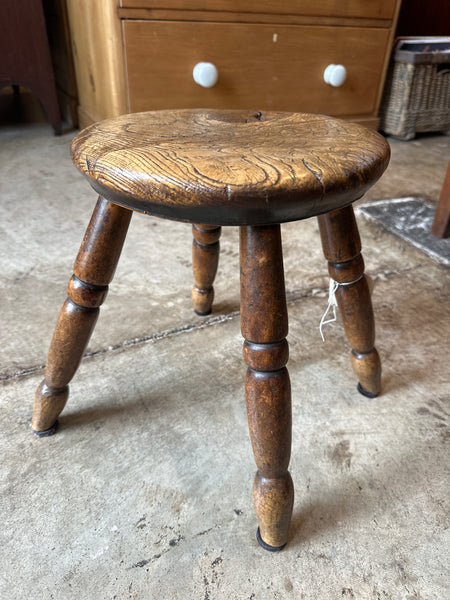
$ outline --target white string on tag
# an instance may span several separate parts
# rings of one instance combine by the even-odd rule
[[[328,304],[324,314],[321,319],[319,328],[323,343],[325,340],[323,333],[323,326],[330,323],[335,322],[337,318],[336,314],[336,310],[337,302],[335,294],[340,284],[331,278],[330,277],[329,285],[329,289]],[[327,320],[326,318],[331,307],[333,311],[333,317]]]
[[[323,333],[323,326],[336,321],[337,320],[336,309],[337,305],[336,294],[338,287],[343,286],[347,286],[352,285],[356,283],[366,275],[362,274],[360,277],[353,281],[349,282],[339,283],[331,278],[329,282],[329,289],[328,304],[326,309],[321,319],[319,327],[320,334],[324,343],[325,339]],[[326,318],[331,308],[333,311],[333,317],[327,320]],[[370,286],[373,290],[373,280],[371,280],[372,285]],[[368,278],[367,274],[365,278]]]

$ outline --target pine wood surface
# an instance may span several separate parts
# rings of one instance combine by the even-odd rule
[[[306,14],[262,13],[258,12],[240,12],[197,10],[184,10],[160,8],[120,8],[116,11],[120,19],[127,19],[161,21],[187,21],[204,22],[237,23],[271,24],[275,26],[280,25],[302,25],[348,27],[379,28],[390,28],[392,24],[392,19],[331,16],[317,16]]]
[[[129,208],[163,217],[199,223],[222,225],[270,224],[306,218],[348,205],[360,197],[383,173],[389,161],[389,146],[382,136],[358,125],[319,115],[208,110],[181,110],[150,112],[123,116],[94,124],[76,136],[72,144],[72,158],[77,168],[87,176],[94,189],[110,200]]]
[[[392,18],[397,0],[345,0],[317,0],[313,2],[306,0],[283,0],[283,2],[273,2],[273,0],[137,0],[121,0],[120,5],[124,8],[139,8],[156,9],[161,8],[178,10],[195,11],[199,10],[239,12],[240,11],[261,13],[302,14],[317,16],[338,16],[384,18]]]
[[[126,81],[123,56],[121,22],[116,15],[117,5],[117,0],[104,0],[100,2],[89,0],[67,0],[67,5],[78,93],[80,123],[82,128],[86,122],[115,116],[127,112],[126,91]]]
[[[207,107],[236,109],[257,107],[266,110],[311,112],[341,116],[359,113],[367,115],[376,114],[376,103],[384,66],[384,57],[388,49],[389,29],[349,27],[331,27],[238,23],[221,23],[127,20],[123,24],[129,98],[129,112],[148,110]],[[220,78],[215,86],[205,89],[194,82],[192,75],[193,65],[205,60],[216,64]],[[347,68],[347,81],[340,87],[336,88],[325,83],[323,79],[324,70],[329,63],[341,63]]]
[[[370,118],[374,127],[378,126],[377,114],[401,0],[320,0],[312,3],[305,0],[292,0],[275,3],[268,0],[166,0],[103,0],[99,2],[88,0],[67,0],[79,98],[78,110],[81,128],[95,121],[125,113],[146,110],[213,106],[217,108],[249,108],[258,103],[258,108],[270,110],[322,112],[360,122],[359,115],[366,120]],[[219,62],[222,75],[215,89],[205,90],[197,86],[191,78],[193,66],[203,60]],[[342,88],[331,88],[320,79],[328,63],[344,63],[349,69],[348,79]],[[274,32],[278,37],[278,43],[271,42]],[[240,22],[248,28],[235,28]]]

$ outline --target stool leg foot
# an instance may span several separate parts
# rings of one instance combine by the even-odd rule
[[[377,397],[380,393],[381,389],[381,364],[379,355],[375,347],[371,351],[365,354],[359,354],[353,349],[351,353],[351,360],[353,368],[358,377],[359,381],[357,388],[360,393],[365,396],[371,398]]]
[[[286,365],[288,358],[288,345],[286,339],[288,324],[285,294],[280,227],[276,226],[241,227],[241,328],[244,339],[244,359],[248,367],[245,386],[249,427],[255,461],[258,469],[254,480],[253,493],[254,504],[259,524],[258,541],[266,550],[279,550],[286,544],[293,505],[294,491],[292,480],[288,470],[291,445],[291,396],[290,381]]]
[[[66,404],[69,392],[69,386],[67,385],[60,390],[48,387],[44,379],[36,390],[33,406],[33,412],[31,426],[34,433],[39,437],[46,437],[57,432],[57,418]]]
[[[210,314],[214,297],[214,291],[213,284],[217,270],[219,257],[221,227],[210,225],[193,225],[192,229],[193,233],[193,271],[195,284],[192,291],[192,299],[195,312],[199,315],[204,316]]]
[[[376,397],[381,392],[381,365],[378,353],[374,346],[375,336],[375,324],[370,292],[367,280],[364,274],[364,263],[361,253],[361,244],[358,230],[352,206],[318,216],[322,243],[325,256],[328,261],[330,277],[340,284],[336,292],[336,298],[342,317],[347,338],[352,348],[351,357],[352,366],[359,380],[358,390],[367,397]]]
[[[118,261],[131,217],[132,211],[111,203],[103,198],[99,198],[74,265],[74,274],[68,285],[68,297],[61,308],[48,354],[44,379],[36,391],[31,426],[35,433],[41,437],[55,432],[54,428],[57,418],[65,405],[69,394],[68,384],[76,372],[97,320],[100,306],[105,298]]]

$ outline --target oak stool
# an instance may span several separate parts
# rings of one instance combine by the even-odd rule
[[[36,392],[31,426],[38,436],[52,435],[68,396],[68,385],[78,366],[104,300],[118,260],[133,210],[194,224],[194,304],[198,312],[208,312],[212,301],[212,285],[217,261],[220,226],[240,226],[241,286],[241,328],[244,340],[244,360],[248,366],[245,387],[250,433],[257,470],[252,491],[259,524],[257,539],[264,549],[279,550],[286,544],[293,503],[293,483],[288,470],[291,442],[291,396],[288,370],[287,316],[280,223],[318,216],[322,243],[331,278],[337,283],[336,296],[351,349],[352,365],[359,379],[358,390],[371,398],[380,392],[380,361],[374,345],[374,321],[371,300],[365,275],[359,236],[351,204],[379,179],[389,162],[389,147],[383,137],[356,124],[321,115],[200,109],[196,110],[171,110],[125,115],[94,124],[77,135],[72,144],[72,160],[100,196],[77,257],[66,300],[60,312],[49,351],[44,380]]]

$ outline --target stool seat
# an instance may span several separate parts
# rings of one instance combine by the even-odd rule
[[[252,225],[273,224],[302,219],[347,206],[362,196],[381,176],[389,160],[390,148],[382,136],[361,126],[322,115],[253,111],[189,109],[128,114],[94,124],[76,136],[72,144],[72,158],[76,167],[87,176],[93,188],[102,196],[113,202],[134,210],[172,219],[197,223],[223,225]]]

